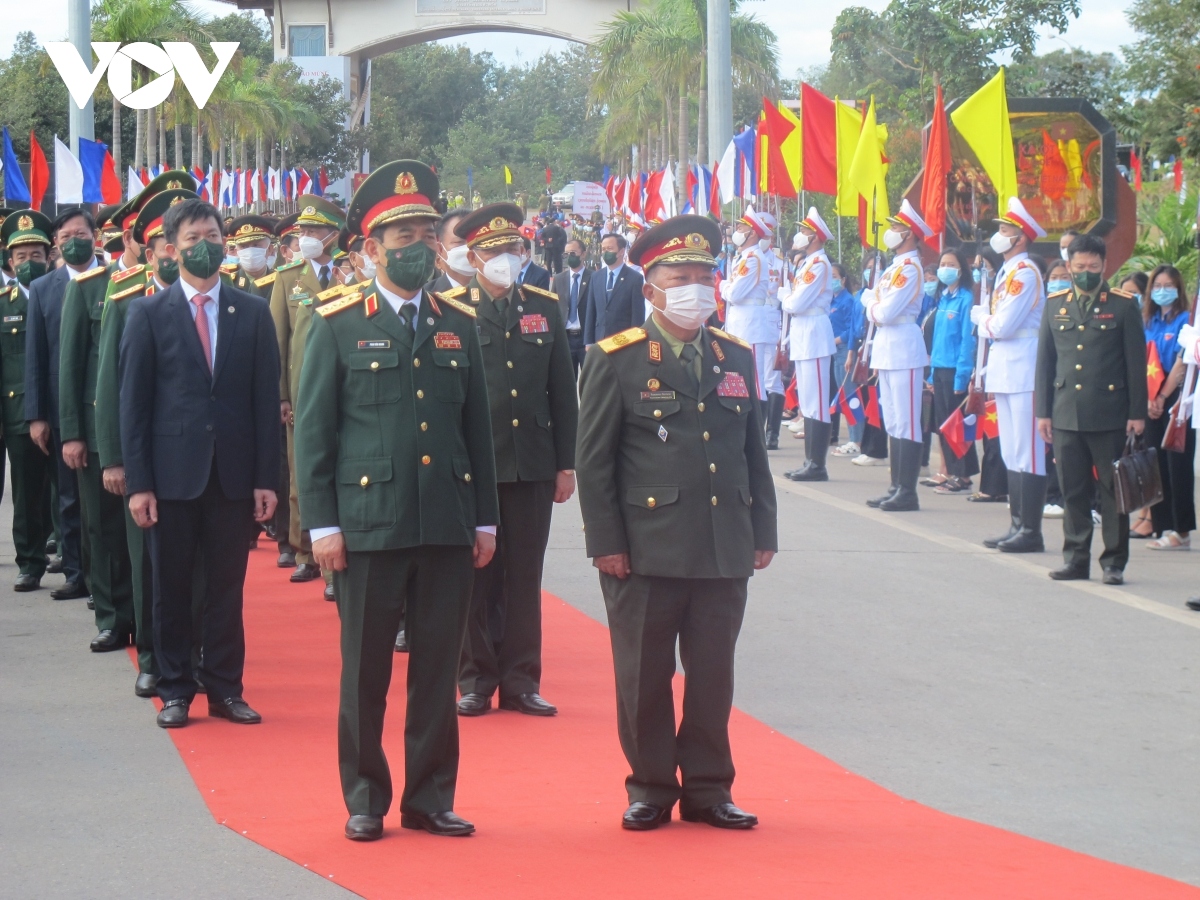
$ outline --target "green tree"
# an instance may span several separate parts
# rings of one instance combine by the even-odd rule
[[[1124,85],[1132,96],[1132,103],[1115,117],[1125,133],[1160,158],[1180,154],[1200,159],[1200,0],[1134,0],[1127,12],[1127,19],[1138,35],[1136,42],[1122,48],[1125,58]]]

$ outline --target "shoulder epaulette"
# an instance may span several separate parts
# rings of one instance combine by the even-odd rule
[[[633,327],[601,340],[597,343],[606,355],[639,342],[647,338],[647,333],[642,327]]]
[[[317,294],[316,301],[321,302],[331,300],[359,289],[357,285],[352,285],[340,284],[329,288]]]
[[[123,271],[112,274],[111,281],[115,284],[119,283],[144,271],[145,267],[143,263],[128,268]]]
[[[274,282],[277,273],[273,271],[266,275],[254,280],[253,284],[257,287],[263,287]]]
[[[721,329],[710,327],[707,331],[719,337],[727,340],[746,349],[752,350],[751,345],[742,339],[729,334]]]
[[[1047,296],[1050,298],[1054,298],[1069,294],[1071,289],[1069,288],[1063,290],[1052,293]]]
[[[82,281],[90,279],[100,274],[103,274],[108,272],[107,268],[103,266],[98,266],[78,276],[75,280],[78,281]]]
[[[1119,289],[1114,288],[1110,288],[1108,292],[1109,294],[1131,300],[1136,300],[1135,295]]]
[[[436,292],[440,297],[445,298],[456,299],[466,294],[467,290],[466,286],[460,285],[443,292]]]
[[[449,292],[445,294],[434,292],[433,296],[455,309],[473,319],[477,317],[475,309],[468,304],[462,302],[449,295]]]
[[[364,296],[362,292],[356,292],[336,299],[317,308],[316,311],[320,316],[325,317],[330,316],[362,301]]]
[[[276,273],[284,271],[303,265],[307,260],[302,259],[294,260],[288,263],[278,266],[275,270]]]
[[[533,293],[553,300],[557,302],[559,298],[557,294],[545,289],[530,285],[522,285],[521,287],[522,291],[528,291]]]
[[[142,283],[126,289],[110,296],[108,300],[116,302],[124,299],[145,290],[146,284]]]

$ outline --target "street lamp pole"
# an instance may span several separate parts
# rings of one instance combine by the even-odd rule
[[[88,61],[92,59],[90,23],[90,0],[68,0],[68,24],[69,40],[79,53],[81,59]],[[93,101],[90,97],[83,109],[79,109],[72,99],[68,98],[69,120],[69,141],[71,150],[78,158],[80,137],[90,140],[94,139],[94,110]]]
[[[726,0],[710,0],[707,4],[707,65],[708,111],[708,152],[712,159],[699,161],[705,164],[719,159],[733,136],[732,105],[732,83],[730,3]]]

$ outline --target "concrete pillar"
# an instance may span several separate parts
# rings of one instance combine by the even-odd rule
[[[707,31],[708,35],[707,70],[708,104],[708,154],[711,159],[702,162],[719,161],[733,135],[732,108],[732,76],[730,6],[727,0],[710,0],[707,4]]]
[[[69,40],[78,51],[82,59],[91,67],[92,53],[90,42],[90,0],[68,0],[68,20]],[[90,97],[83,109],[79,109],[72,99],[68,98],[69,118],[69,142],[71,151],[78,157],[80,137],[90,140],[94,139],[94,104]]]

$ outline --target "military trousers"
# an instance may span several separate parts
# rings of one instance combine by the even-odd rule
[[[136,642],[139,673],[157,675],[153,651],[153,571],[143,529],[136,525],[125,501],[124,504],[125,530],[130,562]]]
[[[276,496],[281,498],[286,494],[289,498],[288,503],[278,502],[274,519],[274,526],[278,548],[281,553],[291,549],[290,539],[291,507],[291,445],[289,438],[290,427],[281,424],[280,457],[280,478]]]
[[[497,484],[500,513],[496,552],[488,566],[476,572],[459,676],[460,693],[480,693],[490,697],[499,687],[501,698],[540,692],[542,635],[541,620],[541,587],[545,552],[549,536],[555,488],[555,481],[518,481]],[[490,601],[498,593],[503,612],[502,633],[496,634],[490,622]]]
[[[68,582],[86,582],[90,589],[90,571],[89,548],[83,538],[80,491],[76,472],[68,467],[62,457],[61,432],[52,428],[50,445],[52,492],[52,516],[55,522],[55,531],[58,537],[58,553],[63,559],[63,572]],[[94,465],[89,458],[89,466]]]
[[[87,466],[75,471],[81,507],[84,540],[87,548],[87,583],[94,601],[96,627],[101,631],[108,629],[131,634],[135,626],[131,569],[124,518],[124,499],[104,489],[98,452],[87,452]]]
[[[295,437],[294,426],[288,424],[286,434],[288,484],[287,488],[288,494],[289,520],[287,538],[296,555],[297,564],[312,563],[311,544],[308,532],[301,529],[301,523],[295,463]]]
[[[403,609],[411,645],[407,660],[407,698],[404,733],[404,788],[400,802],[400,811],[426,814],[453,810],[459,755],[456,683],[474,575],[472,546],[430,546],[403,549],[347,553],[347,569],[333,576],[341,625],[340,639],[342,660],[338,724],[338,760],[343,795],[349,814],[383,816],[390,810],[393,794],[392,781],[382,742],[387,695],[391,680],[395,638]]]
[[[41,577],[46,571],[46,543],[52,531],[50,511],[50,488],[49,459],[36,445],[28,433],[21,434],[9,433],[5,439],[11,474],[13,513],[12,537],[16,552],[16,561],[20,574]]]
[[[747,601],[748,578],[692,579],[631,574],[625,580],[601,573],[600,580],[608,617],[616,677],[619,739],[632,772],[626,781],[629,802],[646,802],[669,808],[679,800],[684,808],[699,809],[730,801],[735,772],[727,733],[734,688],[734,652]],[[684,671],[683,715],[677,731],[672,683],[676,670],[676,643]]]
[[[1129,559],[1129,516],[1118,514],[1114,485],[1113,462],[1121,456],[1127,438],[1124,430],[1100,431],[1069,431],[1055,428],[1053,442],[1057,470],[1063,496],[1064,562],[1083,568],[1090,568],[1090,553],[1093,531],[1092,506],[1097,480],[1099,484],[1104,549],[1100,557],[1100,566],[1124,569]]]

